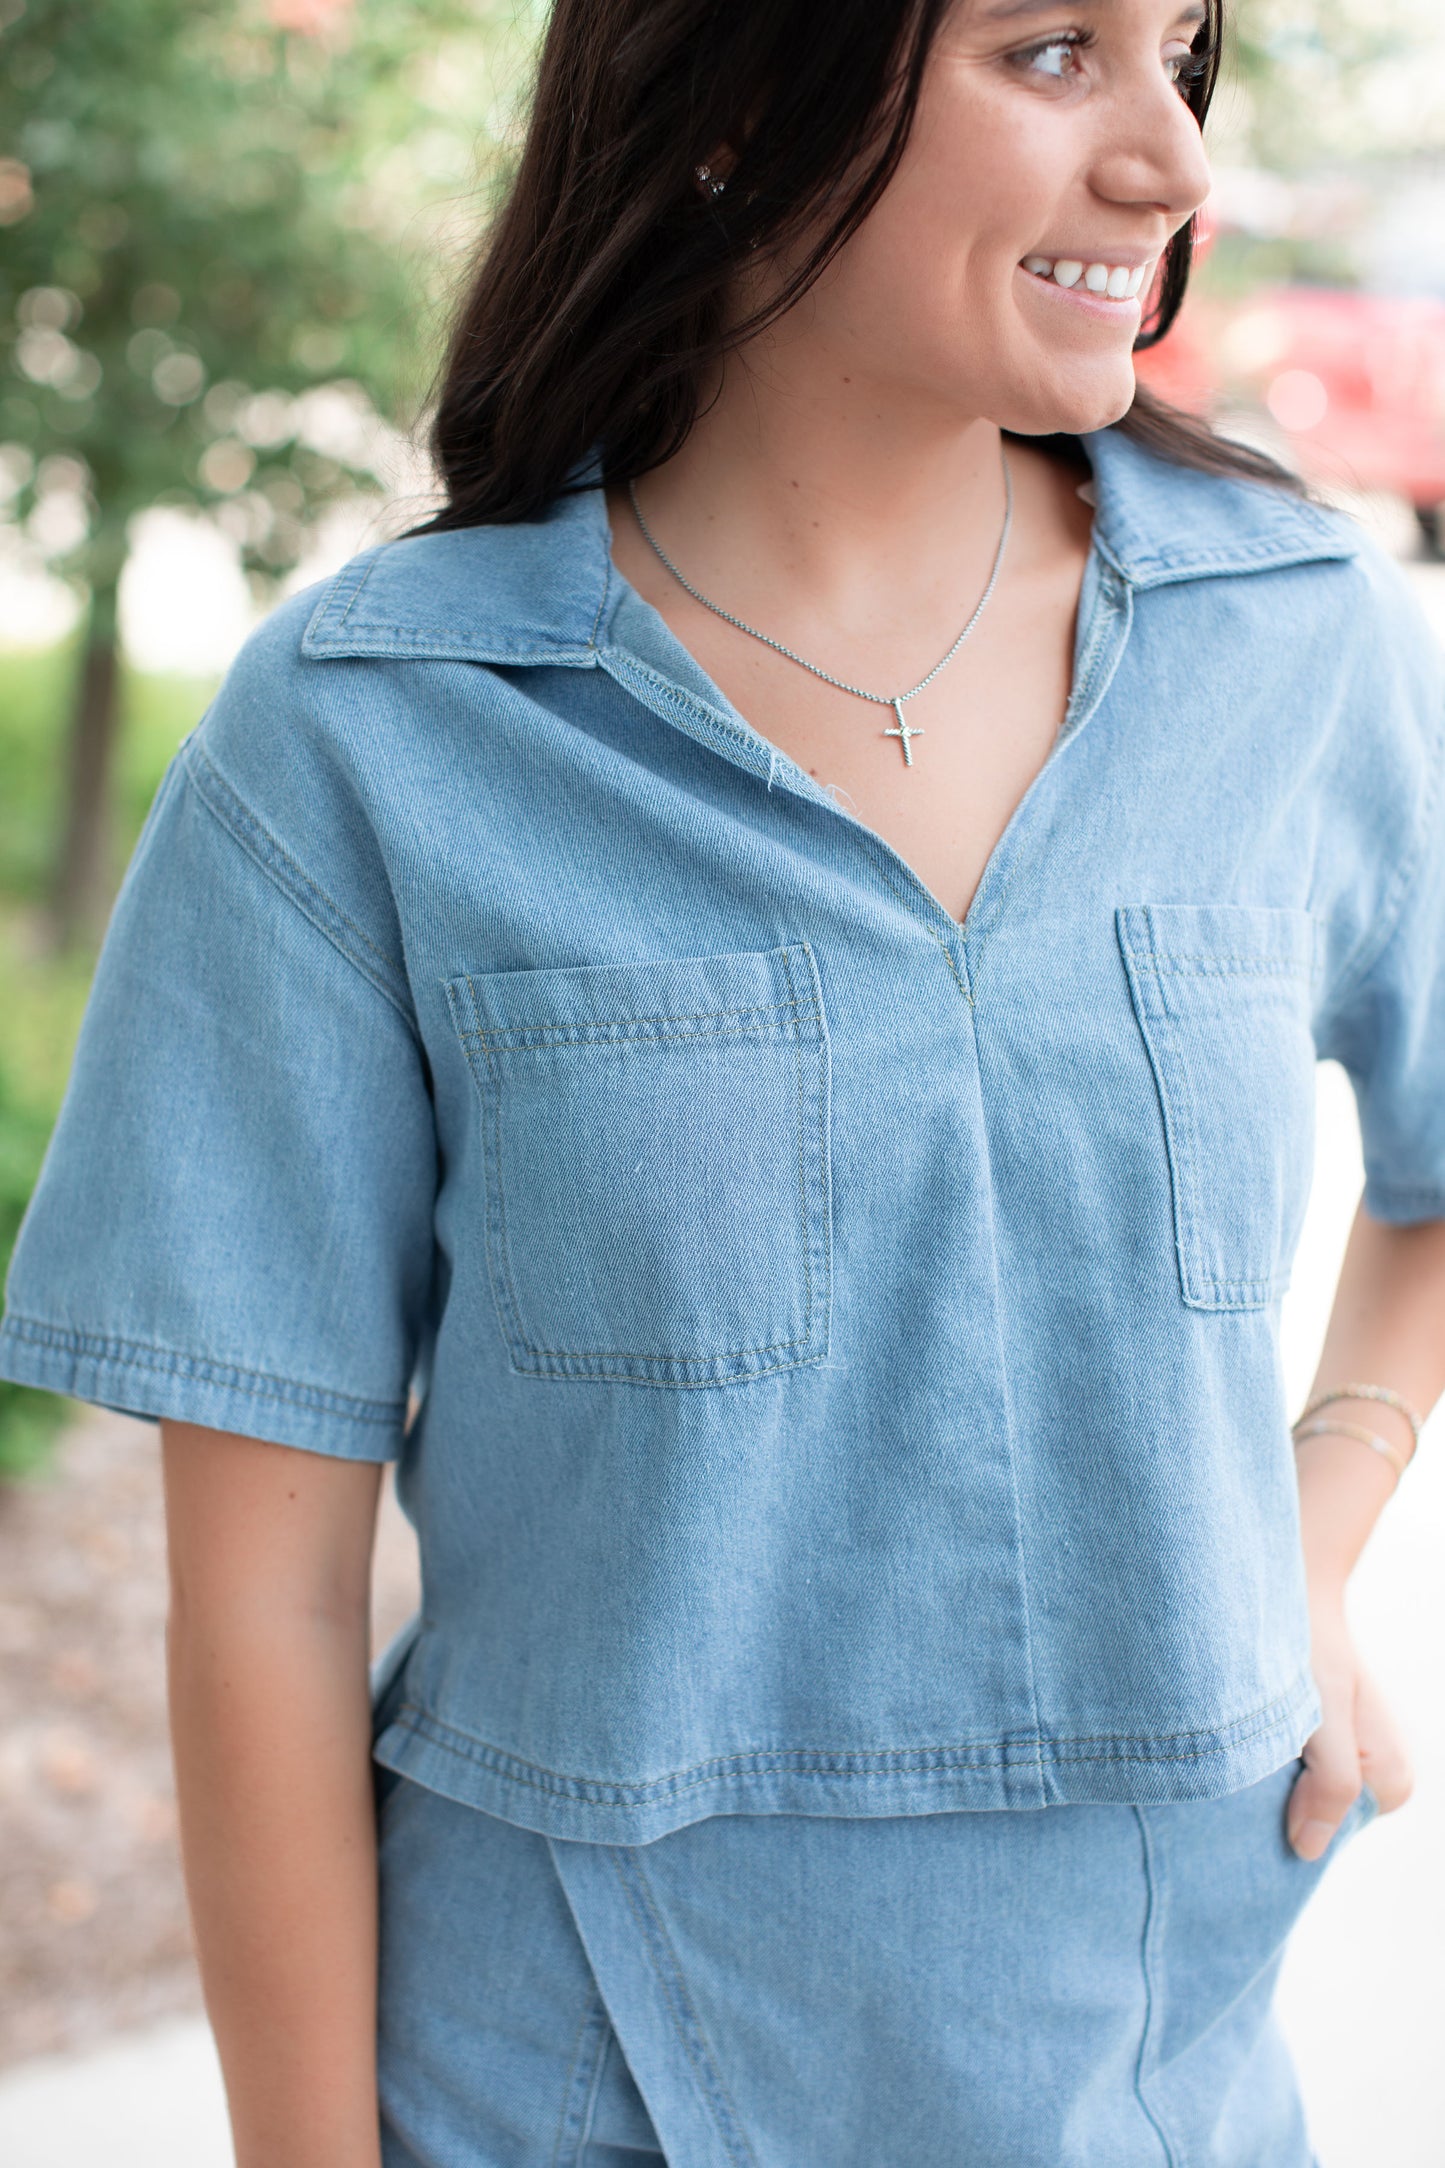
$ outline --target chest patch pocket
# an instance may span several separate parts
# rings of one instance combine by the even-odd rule
[[[1311,1031],[1311,988],[1316,956],[1316,920],[1304,908],[1234,904],[1145,904],[1116,908],[1116,929],[1135,1013],[1153,1069],[1168,1160],[1180,1291],[1185,1304],[1207,1310],[1263,1309],[1286,1290],[1313,1172],[1317,1057]]]
[[[816,1361],[828,1353],[831,1309],[829,1046],[815,958],[806,941],[767,950],[623,964],[460,975],[447,982],[447,997],[479,1097],[487,1184],[486,1248],[491,1288],[512,1368],[529,1375],[665,1386],[721,1386]]]

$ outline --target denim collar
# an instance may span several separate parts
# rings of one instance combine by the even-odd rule
[[[475,527],[386,541],[352,559],[323,589],[301,645],[307,656],[594,665],[625,587],[611,565],[611,538],[604,491],[595,485],[556,499],[536,521]],[[1136,589],[1354,556],[1361,544],[1351,521],[1276,488],[1197,472],[1155,457],[1113,427],[1079,437],[1094,474],[1095,549]]]

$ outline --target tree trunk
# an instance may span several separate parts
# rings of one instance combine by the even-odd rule
[[[68,781],[64,831],[52,887],[52,917],[56,947],[69,948],[81,941],[97,941],[103,933],[113,897],[111,861],[111,786],[119,719],[118,577],[93,584],[81,663],[76,677],[69,736]]]

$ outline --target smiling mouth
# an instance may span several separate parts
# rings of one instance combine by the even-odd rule
[[[1148,274],[1149,265],[1123,266],[1099,262],[1087,263],[1074,259],[1051,259],[1032,255],[1023,261],[1025,271],[1044,282],[1069,290],[1077,288],[1100,300],[1123,303],[1137,298]]]

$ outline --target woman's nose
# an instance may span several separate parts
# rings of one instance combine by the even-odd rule
[[[1200,208],[1210,192],[1212,176],[1198,123],[1180,95],[1165,81],[1125,100],[1115,101],[1106,119],[1092,178],[1097,192],[1110,202],[1155,208],[1167,216],[1172,232]]]

